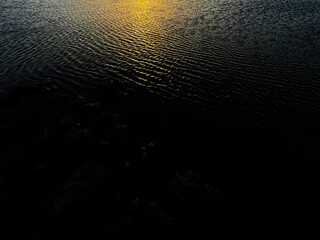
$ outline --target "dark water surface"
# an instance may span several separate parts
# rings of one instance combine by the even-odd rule
[[[243,119],[251,124],[262,124],[273,121],[277,124],[291,126],[296,129],[300,123],[304,126],[316,124],[320,99],[320,3],[316,0],[177,0],[63,0],[3,0],[0,4],[0,92],[4,93],[18,86],[34,81],[44,81],[50,79],[60,90],[75,94],[95,84],[113,79],[125,81],[128,91],[140,96],[149,92],[147,99],[153,97],[165,102],[188,104],[202,110],[217,113],[227,119]]]
[[[319,239],[319,217],[319,198],[320,112],[320,0],[0,0],[0,211],[4,224],[3,239],[103,239],[129,239],[205,239],[206,232],[215,239],[233,239],[242,235],[247,239]]]

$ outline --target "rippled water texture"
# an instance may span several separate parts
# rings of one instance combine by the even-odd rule
[[[204,109],[220,109],[228,106],[230,118],[233,111],[249,115],[280,115],[284,111],[294,114],[297,110],[310,116],[316,113],[320,102],[320,1],[314,0],[70,0],[1,0],[0,8],[0,93],[29,81],[51,79],[56,82],[59,88],[74,92],[98,82],[114,79],[124,80],[135,90],[144,89],[163,99],[192,103]]]

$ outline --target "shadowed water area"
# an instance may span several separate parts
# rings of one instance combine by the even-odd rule
[[[108,239],[174,239],[198,238],[209,233],[219,239],[243,236],[253,239],[310,239],[319,233],[316,226],[320,223],[315,217],[319,212],[317,196],[320,147],[320,4],[317,0],[0,0],[0,159],[1,171],[0,185],[4,189],[0,196],[1,209],[9,227],[4,231],[5,239],[61,239],[103,236]]]

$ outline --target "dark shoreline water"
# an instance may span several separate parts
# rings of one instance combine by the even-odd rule
[[[6,230],[2,233],[5,239],[52,239],[100,237],[123,239],[130,237],[149,239],[151,235],[156,239],[170,238],[177,239],[211,236],[220,239],[228,239],[238,236],[245,236],[250,239],[290,238],[303,239],[313,239],[318,236],[316,215],[318,207],[317,189],[319,164],[317,160],[320,152],[310,152],[307,145],[294,141],[290,131],[272,126],[268,129],[250,128],[241,122],[231,124],[208,113],[198,112],[189,106],[179,107],[153,102],[136,101],[136,97],[121,94],[123,90],[122,83],[114,82],[91,90],[91,94],[77,97],[58,97],[60,93],[49,84],[40,84],[18,89],[9,94],[1,107],[1,188],[2,218],[6,220]]]

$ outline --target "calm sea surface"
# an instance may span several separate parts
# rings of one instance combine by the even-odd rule
[[[230,118],[237,118],[239,114],[255,121],[267,121],[279,119],[289,125],[298,124],[299,120],[309,122],[316,121],[320,104],[320,2],[316,0],[0,0],[0,94],[18,86],[33,81],[51,80],[62,91],[76,93],[95,84],[113,79],[123,80],[128,87],[128,91],[148,92],[156,98],[172,102],[192,104],[206,111],[220,111]]]

